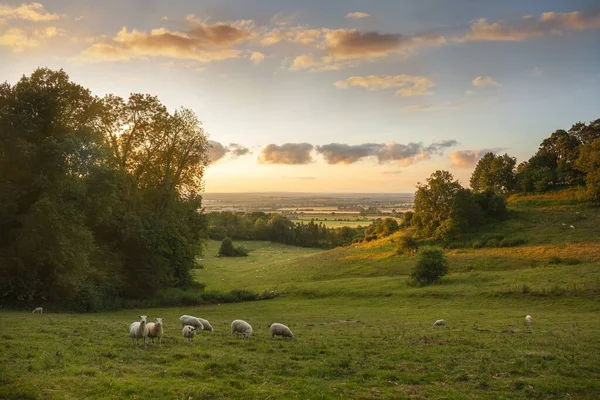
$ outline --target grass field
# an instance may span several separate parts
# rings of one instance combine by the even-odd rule
[[[298,248],[264,242],[235,242],[253,250],[246,258],[217,258],[218,242],[210,242],[201,262],[204,268],[195,271],[198,280],[214,290],[247,289],[255,291],[274,290],[283,295],[273,300],[206,306],[124,311],[98,314],[53,314],[33,315],[28,312],[0,312],[0,398],[15,399],[147,398],[190,399],[349,399],[414,398],[487,399],[597,398],[600,391],[600,213],[557,194],[542,196],[519,196],[511,199],[512,218],[468,239],[475,239],[492,234],[525,239],[528,243],[514,248],[472,248],[469,244],[447,251],[451,273],[439,284],[421,288],[409,286],[406,280],[416,258],[394,255],[397,236],[329,251]],[[162,348],[151,344],[147,351],[133,346],[127,335],[128,326],[140,314],[165,318],[165,335]],[[191,346],[183,341],[177,317],[185,313],[209,318],[216,332],[201,334]],[[239,317],[253,324],[254,334],[250,340],[229,336],[229,323]],[[289,325],[296,337],[294,341],[270,338],[267,326],[274,321]],[[434,320],[443,318],[449,323],[447,328],[430,329]],[[533,315],[533,326],[524,326],[525,314]]]

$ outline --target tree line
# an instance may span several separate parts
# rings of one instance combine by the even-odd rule
[[[0,289],[0,301],[5,304],[22,302],[52,305],[84,311],[117,307],[120,299],[148,299],[164,288],[186,288],[194,284],[191,273],[207,223],[200,211],[203,172],[208,163],[209,144],[199,121],[192,111],[182,108],[171,113],[154,95],[132,94],[127,100],[111,94],[103,97],[93,96],[89,90],[71,81],[63,70],[38,69],[15,84],[0,83]]]
[[[568,131],[558,129],[542,142],[537,151],[529,160],[517,165],[515,157],[488,152],[478,162],[470,179],[470,188],[465,188],[447,171],[436,171],[423,183],[418,183],[414,204],[414,215],[406,224],[412,226],[416,237],[447,241],[455,240],[465,233],[472,232],[484,224],[505,218],[507,214],[506,203],[506,195],[517,192],[540,192],[572,186],[579,186],[584,199],[600,204],[600,118],[587,125],[580,122],[572,126]]]
[[[253,212],[251,213],[224,211],[207,213],[208,234],[209,238],[215,240],[221,240],[228,238],[235,240],[264,240],[303,247],[310,247],[327,249],[365,241],[369,241],[387,236],[399,230],[401,226],[395,218],[378,218],[367,226],[349,227],[348,226],[331,228],[322,223],[311,220],[307,222],[295,222],[278,213]]]

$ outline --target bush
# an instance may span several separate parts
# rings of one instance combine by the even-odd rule
[[[482,240],[474,240],[472,243],[472,247],[475,249],[483,248],[485,246],[486,242]]]
[[[396,251],[396,254],[413,255],[418,251],[418,244],[416,240],[409,233],[400,237],[398,241],[399,244]]]
[[[433,248],[420,251],[417,264],[411,274],[411,279],[419,285],[430,284],[439,281],[440,278],[448,273],[448,262],[442,250]]]
[[[491,239],[486,242],[486,246],[492,248],[500,247],[500,245],[501,241],[497,239]]]
[[[514,239],[507,238],[500,240],[499,246],[502,247],[514,247],[526,244],[526,240],[513,238]]]
[[[234,247],[233,243],[231,239],[227,237],[222,241],[218,255],[226,257],[241,257],[248,256],[248,250],[242,246]]]

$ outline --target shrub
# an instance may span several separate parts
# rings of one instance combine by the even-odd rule
[[[496,239],[491,239],[486,242],[486,246],[492,248],[500,247],[500,240]]]
[[[433,248],[420,251],[417,264],[411,274],[411,278],[416,284],[423,285],[433,283],[440,280],[439,279],[448,273],[448,263],[442,250]]]
[[[222,241],[218,255],[226,257],[241,257],[248,256],[248,250],[242,246],[234,247],[233,243],[231,239],[227,237]]]
[[[401,254],[410,255],[415,254],[418,250],[418,244],[416,240],[409,233],[400,237],[398,241],[398,246],[395,254]]]
[[[526,240],[513,238],[514,239],[507,238],[500,240],[499,246],[502,247],[514,247],[526,244]]]
[[[474,240],[472,243],[472,247],[475,249],[483,248],[485,246],[486,242],[482,240]]]
[[[562,260],[561,259],[561,258],[554,256],[550,258],[549,263],[550,264],[560,264]]]

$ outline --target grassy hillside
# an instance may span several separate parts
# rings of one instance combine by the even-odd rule
[[[459,247],[447,251],[451,273],[439,284],[421,288],[407,286],[406,279],[416,258],[394,255],[396,237],[328,251],[297,248],[265,242],[237,242],[253,250],[246,258],[216,258],[219,242],[210,242],[195,276],[211,290],[249,289],[257,291],[275,290],[285,296],[266,301],[196,307],[135,310],[89,315],[16,312],[0,312],[0,398],[25,399],[132,398],[219,399],[269,399],[284,398],[313,399],[444,398],[464,399],[529,398],[596,398],[600,390],[600,346],[598,320],[600,293],[600,213],[573,200],[570,193],[561,192],[542,196],[517,196],[510,199],[511,218],[465,240]],[[147,351],[133,347],[126,330],[139,313],[166,319],[164,346],[151,345]],[[213,323],[215,333],[202,333],[192,345],[183,342],[177,318],[184,313],[205,317]],[[508,248],[473,248],[471,242],[495,236],[527,240],[525,245]],[[237,317],[252,323],[255,333],[250,340],[229,337],[229,323]],[[267,327],[272,322],[287,323],[296,335],[295,341],[271,340]],[[449,323],[447,328],[431,329],[432,322],[442,317]],[[523,325],[526,313],[534,317],[533,326]]]

